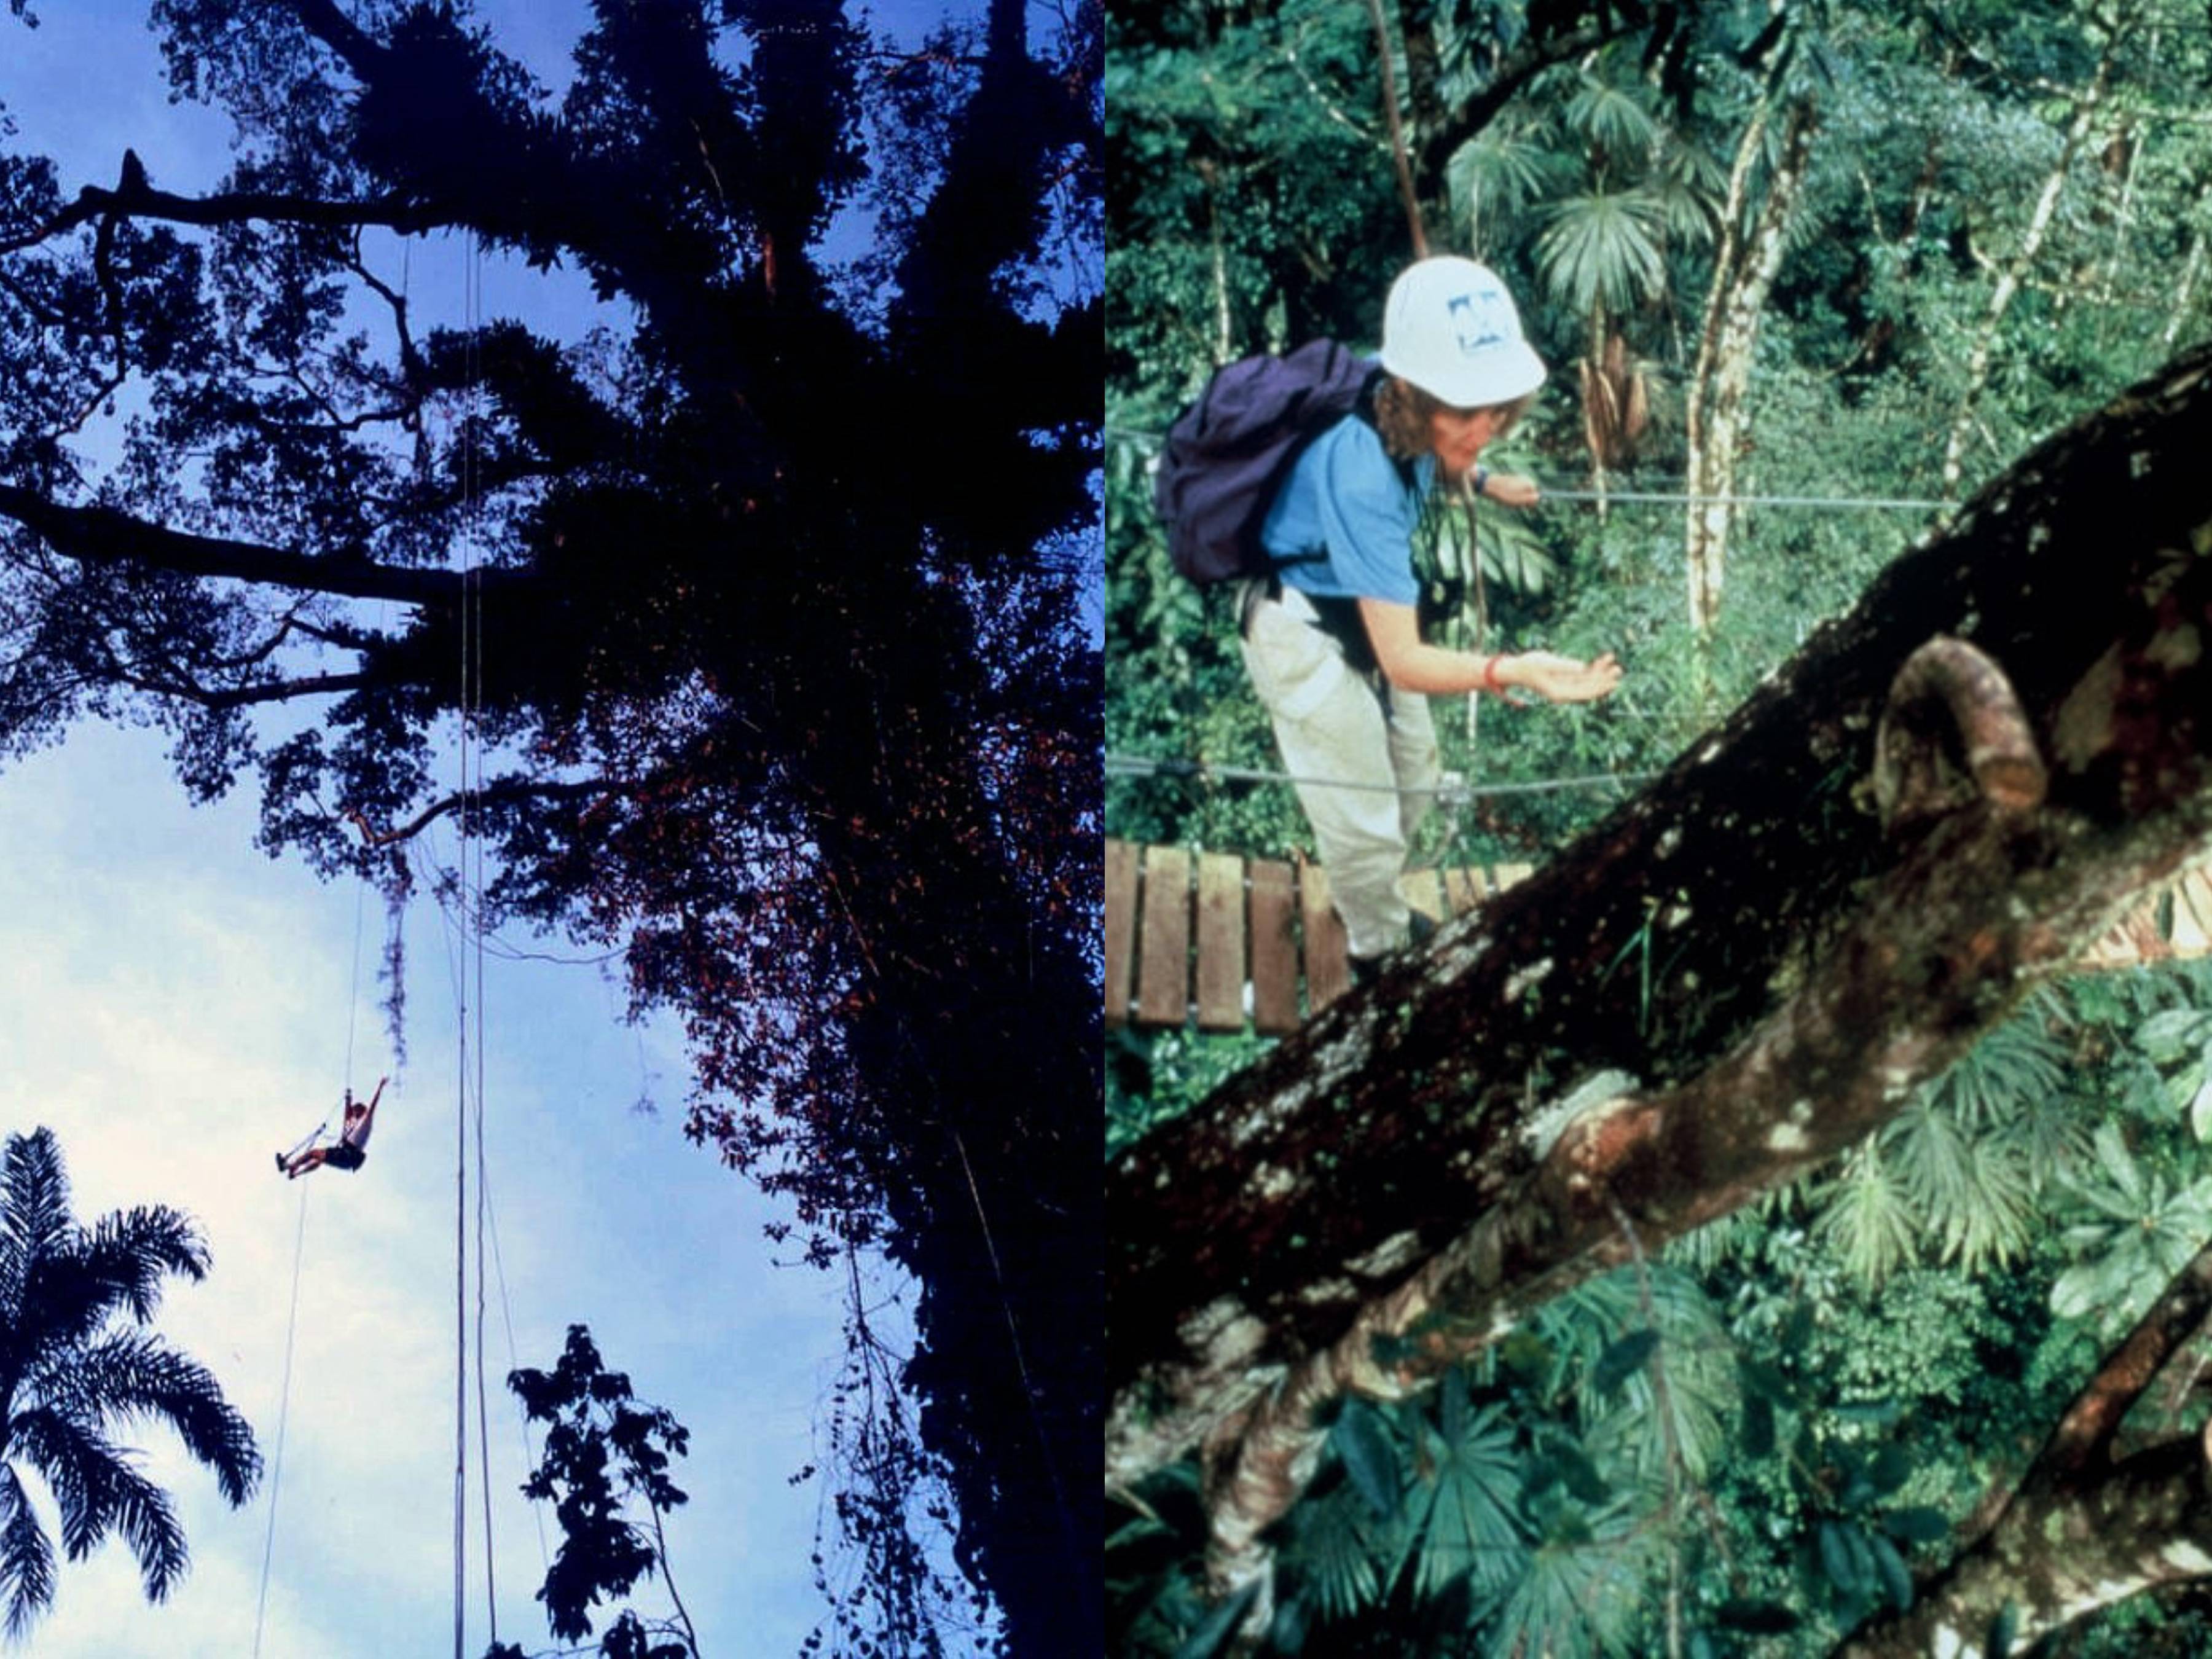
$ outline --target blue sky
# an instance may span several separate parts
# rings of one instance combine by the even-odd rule
[[[356,953],[357,894],[254,852],[250,800],[189,810],[151,733],[81,726],[64,746],[0,769],[0,1130],[52,1126],[65,1151],[81,1218],[143,1202],[176,1205],[201,1219],[216,1259],[204,1285],[173,1284],[161,1328],[211,1367],[274,1455],[295,1237],[305,1265],[262,1653],[331,1657],[450,1651],[454,1361],[455,994],[444,921],[427,896],[408,915],[408,1063],[396,1065],[374,1002],[381,908],[372,898]],[[544,1571],[517,1419],[500,1381],[511,1363],[550,1365],[571,1322],[588,1323],[606,1359],[694,1432],[670,1544],[678,1580],[709,1652],[790,1653],[824,1612],[809,1575],[821,1484],[787,1479],[821,1456],[813,1422],[842,1353],[834,1279],[772,1264],[760,1228],[775,1212],[680,1134],[686,1066],[672,1030],[622,1024],[619,991],[594,967],[491,957],[484,998],[487,1163],[514,1346],[494,1285],[487,1340],[498,1634],[534,1650],[551,1646],[532,1595]],[[221,118],[169,104],[142,3],[52,0],[35,32],[0,15],[0,100],[20,128],[13,144],[58,156],[64,190],[112,179],[127,144],[167,189],[206,187],[226,161]],[[148,1468],[175,1497],[194,1552],[193,1572],[165,1607],[149,1608],[120,1543],[63,1572],[56,1609],[30,1644],[40,1656],[243,1655],[252,1650],[270,1495],[236,1512],[161,1434],[148,1435]],[[358,1090],[393,1071],[365,1170],[284,1182],[270,1160],[331,1114],[348,1077]],[[465,247],[453,238],[414,246],[408,272],[419,328],[462,316]],[[579,4],[514,5],[520,46],[551,78]],[[487,1644],[477,1453],[471,1445],[469,1655]],[[485,309],[500,313],[532,289],[492,276]],[[572,955],[562,944],[520,938],[516,946]]]

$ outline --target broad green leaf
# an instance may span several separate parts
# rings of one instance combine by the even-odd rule
[[[1884,1443],[1875,1455],[1869,1471],[1869,1479],[1876,1492],[1885,1496],[1896,1491],[1911,1477],[1914,1466],[1911,1457],[1902,1446],[1892,1442]]]
[[[2009,1659],[2016,1638],[2020,1620],[2020,1608],[2016,1602],[2008,1601],[1992,1620],[1987,1644],[1988,1659]]]
[[[1350,1481],[1376,1518],[1387,1517],[1397,1510],[1401,1498],[1398,1452],[1381,1415],[1363,1400],[1350,1401],[1332,1430],[1332,1442],[1344,1463]]]
[[[1881,1517],[1882,1526],[1893,1535],[1917,1544],[1938,1542],[1948,1537],[1951,1529],[1949,1522],[1941,1510],[1927,1506],[1911,1506],[1887,1512]]]
[[[2132,1154],[2128,1151],[2118,1127],[2108,1119],[2096,1129],[2093,1144],[2099,1161],[2118,1190],[2135,1204],[2147,1206],[2148,1200],[2142,1173]]]
[[[1256,1582],[1248,1584],[1216,1607],[1194,1630],[1188,1638],[1176,1650],[1174,1659],[1212,1659],[1225,1650],[1236,1629],[1259,1595],[1262,1585]]]
[[[2053,1285],[2050,1301],[2053,1313],[2063,1318],[2081,1318],[2098,1310],[2104,1299],[2106,1279],[2101,1263],[2079,1265],[2063,1273]]]
[[[1900,1553],[1887,1537],[1876,1532],[1860,1534],[1867,1540],[1876,1569],[1895,1608],[1900,1612],[1909,1609],[1913,1601],[1913,1586],[1911,1575]]]
[[[1817,1540],[1822,1565],[1833,1586],[1847,1597],[1857,1594],[1863,1583],[1844,1527],[1832,1520],[1822,1520],[1819,1525]]]

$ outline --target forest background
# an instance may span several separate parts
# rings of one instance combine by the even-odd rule
[[[1503,270],[1553,380],[1496,465],[1593,495],[1480,524],[1490,647],[1620,653],[1628,678],[1600,708],[1444,718],[1448,765],[1474,787],[1425,850],[1445,864],[1544,859],[1690,746],[1913,542],[2030,448],[2205,337],[2212,54],[2200,12],[2174,6],[1328,5],[1126,7],[1109,22],[1108,833],[1268,856],[1311,846],[1287,787],[1149,773],[1152,762],[1267,769],[1277,763],[1223,604],[1173,574],[1149,501],[1147,465],[1168,422],[1218,364],[1323,334],[1372,348],[1383,292],[1420,237]],[[1423,1398],[1340,1408],[1318,1477],[1278,1529],[1270,1651],[1321,1653],[1820,1653],[1920,1596],[2030,1474],[2048,1429],[2212,1236],[2212,975],[2189,963],[2056,981],[1874,1137],[1790,1189],[1552,1304]],[[1210,1605],[1198,1569],[1207,1517],[1187,1462],[1124,1497],[1109,1520],[1109,1647],[1127,1655],[1225,1651],[1243,1609]],[[1177,1118],[1268,1046],[1261,1039],[1113,1032],[1107,1069],[1109,1160]],[[2068,1626],[2064,1652],[2200,1652],[2212,1638],[2212,1596],[2175,1571],[2151,1593]],[[2137,1406],[2136,1432],[2169,1433],[2202,1423],[2188,1355]],[[2001,1601],[1972,1634],[2002,1652],[2021,1614]],[[1731,507],[1632,499],[1679,494],[1828,501]]]

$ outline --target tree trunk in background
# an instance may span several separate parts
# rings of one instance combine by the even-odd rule
[[[1303,1489],[1317,1405],[1347,1388],[1384,1397],[1419,1385],[1559,1290],[1624,1256],[1628,1223],[1649,1247],[1728,1212],[1865,1133],[2104,928],[2139,892],[2212,847],[2212,348],[2203,349],[2030,454],[1938,540],[1906,556],[1662,779],[1529,878],[1312,1022],[1187,1116],[1150,1134],[1108,1170],[1109,1484],[1130,1485],[1207,1443],[1218,1583],[1265,1575],[1265,1556],[1234,1559]],[[1908,657],[1942,633],[1966,635],[2008,679],[2047,799],[2016,786],[1972,674],[1881,715]],[[1878,757],[1905,773],[1880,824],[1864,796]]]
[[[1943,494],[1951,499],[1958,495],[1963,472],[1965,447],[1974,424],[1978,402],[1989,377],[1996,345],[2005,314],[2043,247],[2053,221],[2061,190],[2101,105],[2112,64],[2113,45],[2108,44],[2090,89],[2078,102],[2057,160],[2040,191],[2020,249],[2000,275],[1988,309],[1976,331],[1958,410],[1947,441],[1942,473]]]
[[[1737,454],[1744,436],[1744,401],[1755,358],[1761,317],[1784,251],[1787,227],[1807,173],[1812,117],[1809,106],[1796,105],[1785,115],[1782,155],[1763,203],[1747,225],[1746,198],[1750,171],[1763,146],[1770,108],[1763,100],[1737,149],[1724,214],[1724,226],[1686,405],[1687,442],[1686,492],[1694,497],[1726,497],[1734,492]],[[1709,633],[1718,611],[1734,508],[1726,500],[1692,500],[1687,512],[1686,544],[1690,623],[1701,640]]]

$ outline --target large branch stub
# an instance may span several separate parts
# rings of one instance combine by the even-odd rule
[[[1217,1587],[1250,1582],[1267,1571],[1261,1536],[1316,1454],[1314,1406],[1344,1388],[1384,1395],[1421,1384],[1550,1297],[1626,1256],[1621,1216],[1649,1245],[1675,1237],[1802,1173],[1877,1127],[2047,975],[2060,971],[2146,888],[2212,850],[2212,482],[2197,459],[2212,437],[2212,350],[2202,350],[2030,455],[1941,538],[1908,556],[1654,786],[1534,876],[1325,1016],[1109,1169],[1110,1483],[1130,1484],[1206,1443]],[[1576,1085],[1605,1071],[1632,1079],[1592,1102]]]
[[[2017,697],[1998,666],[1968,641],[1942,635],[1929,641],[1909,657],[1893,683],[1877,734],[1875,790],[1885,828],[1894,829],[1954,810],[1976,794],[2002,811],[2025,811],[2042,804],[2047,787],[2047,775]]]

